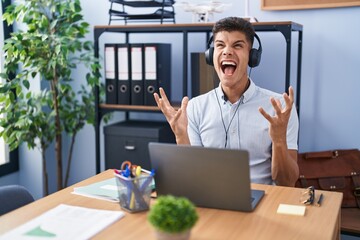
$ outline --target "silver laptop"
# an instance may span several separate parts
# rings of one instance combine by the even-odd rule
[[[244,150],[221,149],[198,147],[192,146],[150,142],[149,147],[150,160],[152,167],[155,171],[155,184],[157,195],[164,195],[171,194],[175,196],[182,196],[186,197],[193,202],[196,206],[201,207],[242,211],[252,211],[264,195],[264,191],[260,190],[252,190],[250,184],[249,157],[248,152]]]

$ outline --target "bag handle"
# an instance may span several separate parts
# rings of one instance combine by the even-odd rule
[[[359,173],[353,172],[352,171],[351,175],[354,185],[354,191],[353,193],[357,203],[359,209],[360,207],[360,177]]]
[[[339,152],[336,150],[332,151],[328,151],[316,152],[310,152],[305,154],[305,159],[322,158],[337,158],[339,156]]]

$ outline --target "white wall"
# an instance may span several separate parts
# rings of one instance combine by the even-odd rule
[[[360,31],[358,24],[360,20],[360,7],[309,10],[277,12],[265,12],[259,10],[259,4],[255,7],[253,2],[252,4],[255,14],[265,21],[278,20],[290,20],[303,24],[304,29],[301,100],[300,135],[300,151],[314,151],[337,148],[360,148],[360,96],[358,92],[360,86],[358,66],[360,66],[360,47],[359,43]],[[271,69],[271,66],[262,66],[266,69]]]
[[[302,65],[300,132],[299,151],[317,151],[336,148],[360,148],[360,96],[358,92],[360,88],[359,68],[360,64],[360,47],[359,43],[360,35],[360,7],[287,11],[261,11],[260,0],[250,2],[250,15],[254,16],[260,21],[293,21],[304,25]],[[284,88],[284,72],[285,54],[283,38],[279,33],[259,33],[263,46],[263,55],[262,62],[259,67],[253,70],[252,77],[257,84],[273,90],[282,92]],[[79,135],[77,139],[70,181],[71,184],[79,181],[95,174],[95,136],[93,127],[87,126]],[[130,38],[132,42],[137,41],[141,42],[146,41],[171,42],[173,46],[172,69],[173,84],[172,92],[176,99],[181,98],[181,89],[182,50],[180,46],[182,38],[173,34],[162,34],[158,35],[139,35]],[[108,21],[108,15],[109,1],[81,0],[85,18],[91,25],[106,25]],[[243,1],[229,0],[233,5],[223,13],[215,13],[214,21],[226,16],[243,16],[245,11]],[[189,51],[205,51],[204,36],[200,34],[193,34],[191,38]],[[180,8],[176,8],[176,23],[189,23],[192,19],[191,14],[185,12]],[[22,169],[26,167],[21,159],[20,166],[22,174],[29,174],[29,177],[23,176],[21,182],[27,181],[34,186],[40,187],[38,181],[31,182],[32,177],[37,173]],[[105,34],[101,39],[101,43],[123,41],[123,37],[118,34]],[[77,79],[84,79],[82,69],[73,75]],[[114,113],[114,120],[123,118],[123,113]],[[132,116],[143,118],[147,116],[146,114],[133,114]],[[20,159],[29,158],[21,152]],[[89,39],[93,40],[92,31],[89,35]],[[102,161],[104,160],[102,151]]]

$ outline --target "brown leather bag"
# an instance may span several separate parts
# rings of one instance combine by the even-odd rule
[[[351,207],[356,207],[360,208],[360,151],[357,149],[348,149],[344,150],[335,150],[316,152],[307,152],[298,154],[298,162],[300,174],[297,182],[296,183],[296,187],[304,188],[309,186],[313,186],[317,189],[329,191],[337,191],[343,193],[342,207],[346,208]]]

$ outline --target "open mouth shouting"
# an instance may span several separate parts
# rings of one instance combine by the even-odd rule
[[[237,65],[234,61],[230,60],[223,60],[221,63],[221,69],[224,74],[228,76],[232,76],[236,69]]]

